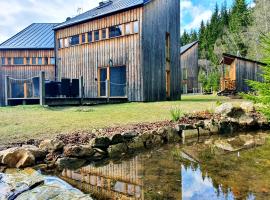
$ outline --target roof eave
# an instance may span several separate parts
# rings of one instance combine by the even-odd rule
[[[195,45],[199,43],[199,41],[194,41],[194,44],[192,45],[184,51],[179,54],[182,55],[185,53]]]

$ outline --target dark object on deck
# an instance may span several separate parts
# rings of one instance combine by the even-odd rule
[[[61,82],[61,94],[67,97],[70,97],[71,95],[71,84],[70,79],[62,79]]]
[[[60,96],[61,92],[60,89],[60,84],[62,83],[56,82],[51,81],[46,83],[45,84],[45,91],[46,97],[55,97]]]
[[[79,88],[80,84],[79,83],[79,79],[72,79],[71,88],[71,96],[74,97],[78,97],[79,95]]]

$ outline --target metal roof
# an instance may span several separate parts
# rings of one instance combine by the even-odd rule
[[[29,26],[6,41],[1,44],[0,45],[0,50],[3,49],[7,50],[28,49],[53,49],[54,47],[54,34],[53,27],[58,24],[54,23],[34,23]]]
[[[236,59],[237,59],[249,62],[255,63],[259,65],[263,65],[264,66],[268,64],[262,62],[253,60],[246,58],[230,54],[226,53],[223,53],[223,58],[220,63],[221,64],[226,64],[231,65],[232,62]]]
[[[185,53],[185,52],[193,46],[199,42],[197,41],[195,41],[193,42],[181,47],[181,54]]]
[[[53,29],[59,29],[70,26],[87,21],[117,12],[129,9],[136,7],[141,6],[151,1],[149,0],[111,0],[106,2],[105,5],[97,7],[88,11],[84,13],[74,17],[60,24]]]

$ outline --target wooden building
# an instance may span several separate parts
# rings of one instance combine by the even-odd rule
[[[182,79],[182,93],[186,94],[187,93],[197,93],[199,89],[198,82],[199,69],[198,62],[198,41],[195,41],[182,47],[181,48],[181,59]]]
[[[56,68],[58,80],[63,77],[68,78],[75,78],[84,77],[84,94],[85,98],[105,97],[126,97],[130,101],[157,101],[169,99],[175,100],[180,99],[181,91],[181,70],[179,57],[180,51],[180,0],[110,0],[101,2],[98,7],[70,19],[54,28],[55,32],[56,56],[57,59]]]
[[[23,84],[26,83],[27,79],[38,76],[40,71],[45,71],[46,78],[50,80],[55,80],[55,64],[54,41],[54,36],[53,27],[57,24],[49,23],[34,23],[23,30],[0,45],[0,105],[4,105],[5,92],[5,76],[9,76],[13,81],[18,83],[16,87],[23,87]],[[13,91],[13,97],[21,98],[25,98],[22,94],[18,92],[14,92],[15,88]]]
[[[240,92],[246,92],[250,91],[250,88],[247,83],[246,80],[264,81],[261,75],[259,75],[263,72],[261,70],[261,66],[263,66],[266,64],[260,62],[248,59],[241,57],[228,54],[223,54],[223,58],[221,62],[222,66],[222,74],[220,84],[221,92],[231,92],[235,93]]]

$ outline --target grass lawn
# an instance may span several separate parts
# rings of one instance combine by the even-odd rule
[[[84,107],[51,107],[29,106],[5,107],[0,109],[0,144],[5,144],[10,142],[21,141],[33,138],[40,139],[52,137],[60,133],[68,133],[80,130],[85,130],[89,131],[95,128],[97,129],[107,127],[130,124],[142,122],[152,122],[172,119],[171,118],[170,113],[170,109],[174,107],[179,107],[185,112],[190,112],[206,110],[213,110],[216,106],[216,101],[238,103],[244,100],[233,100],[225,97],[209,96],[199,96],[183,96],[182,102],[181,101],[146,103],[131,103],[108,105],[104,105]]]

